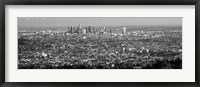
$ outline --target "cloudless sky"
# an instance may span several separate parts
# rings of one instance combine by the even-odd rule
[[[78,26],[80,23],[83,26],[90,26],[88,25],[95,26],[108,26],[125,25],[166,25],[166,26],[170,25],[181,26],[182,24],[182,17],[18,17],[17,22],[18,20],[18,26],[21,27],[36,27],[53,26],[51,27],[60,26]]]

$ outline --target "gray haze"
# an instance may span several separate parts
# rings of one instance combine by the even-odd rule
[[[173,26],[182,26],[182,17],[18,17],[18,27],[43,27],[47,26],[51,27],[66,26],[76,26],[79,24],[81,24],[83,26],[90,26],[88,25],[95,26],[111,26],[130,25],[135,25],[139,26],[148,25],[146,26],[152,25],[156,25]]]

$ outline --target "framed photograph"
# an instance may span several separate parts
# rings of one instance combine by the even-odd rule
[[[106,87],[115,86],[126,87],[130,86],[137,87],[158,87],[162,86],[169,87],[199,87],[199,52],[199,26],[200,4],[199,0],[135,0],[131,1],[125,0],[81,0],[48,0],[35,1],[29,0],[11,0],[7,1],[1,1],[1,41],[0,75],[1,87],[22,87],[37,86],[41,87],[45,86],[49,87],[62,87],[67,86],[71,87],[94,86]]]

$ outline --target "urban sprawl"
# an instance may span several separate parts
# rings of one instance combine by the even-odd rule
[[[49,30],[44,31],[32,32],[18,32],[18,68],[21,69],[182,69],[182,30],[157,31],[151,30],[153,31],[140,31],[132,29],[132,31],[127,32],[127,27],[114,28],[110,28],[102,27],[96,28],[91,26],[83,27],[79,24],[78,26],[72,27],[73,26],[66,27],[66,30],[62,32],[57,32]]]

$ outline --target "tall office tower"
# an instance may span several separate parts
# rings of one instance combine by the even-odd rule
[[[74,27],[73,26],[72,33],[73,35],[76,31],[76,28]]]
[[[88,28],[88,32],[91,33],[92,27],[90,25]]]
[[[98,34],[100,30],[97,28],[96,29],[96,33]]]
[[[79,35],[81,32],[81,24],[79,24],[77,28],[78,30],[77,29]]]
[[[74,27],[74,33],[78,33],[78,28],[76,27]]]
[[[123,27],[123,32],[125,35],[126,31],[126,27]]]
[[[73,31],[73,27],[71,25],[70,29],[70,33],[71,35]]]
[[[91,33],[96,33],[96,31],[94,27],[93,28],[93,32]]]
[[[82,34],[83,33],[83,29],[79,29],[79,34]]]
[[[85,29],[86,33],[88,33],[88,27],[83,28]]]
[[[68,26],[65,33],[69,33],[70,27]]]
[[[95,32],[94,31],[92,27],[91,28],[91,33]]]
[[[110,28],[109,30],[109,34],[112,34],[112,30]]]
[[[81,24],[79,24],[78,28],[81,29]]]
[[[86,34],[87,33],[85,27],[83,30],[83,34]]]

